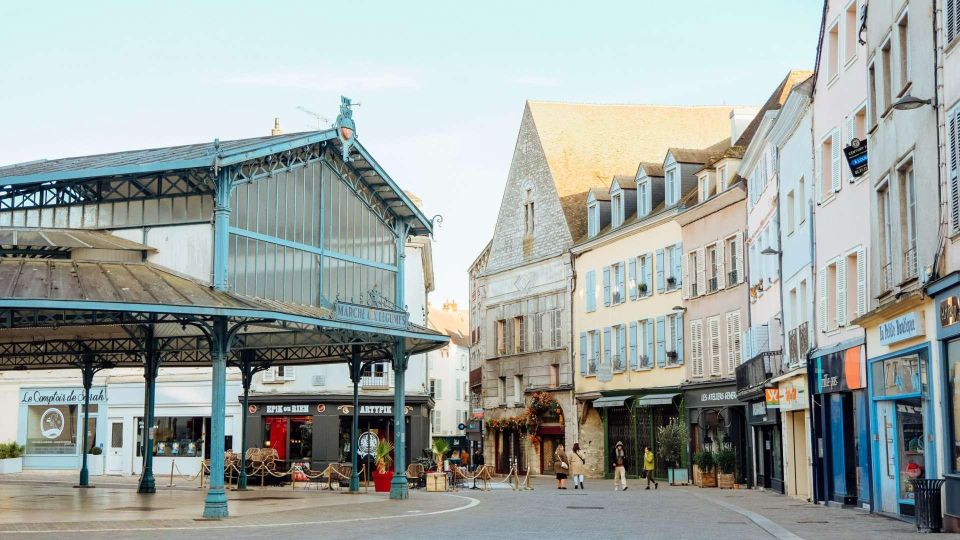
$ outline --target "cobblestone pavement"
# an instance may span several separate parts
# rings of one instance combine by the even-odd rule
[[[420,538],[446,536],[465,538],[530,535],[551,538],[678,538],[730,540],[868,538],[875,540],[920,537],[909,523],[853,510],[817,506],[778,495],[747,490],[726,491],[661,485],[659,490],[645,491],[636,485],[626,492],[614,492],[607,481],[590,481],[587,491],[554,489],[547,479],[538,480],[534,491],[517,492],[507,489],[436,494],[413,491],[410,501],[394,502],[379,494],[352,496],[338,493],[291,490],[284,488],[256,490],[242,494],[231,492],[231,518],[223,521],[198,521],[203,492],[195,488],[164,490],[153,496],[137,496],[126,478],[104,487],[81,492],[56,481],[20,483],[0,481],[0,538],[83,538],[87,539],[148,538],[196,538],[199,532],[205,539],[298,538],[321,535],[334,538]],[[936,538],[958,539],[958,535],[941,535]]]

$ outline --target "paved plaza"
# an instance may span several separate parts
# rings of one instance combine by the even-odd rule
[[[489,538],[493,535],[545,535],[550,538],[643,538],[788,539],[869,538],[873,540],[918,537],[912,524],[858,511],[816,506],[778,495],[747,490],[726,491],[661,485],[659,490],[644,491],[638,484],[626,492],[614,492],[607,481],[590,481],[587,490],[555,490],[548,478],[537,479],[534,490],[517,492],[501,486],[488,492],[469,490],[439,494],[414,490],[409,501],[390,501],[385,494],[363,493],[356,495],[317,489],[313,486],[255,488],[245,492],[229,491],[231,518],[220,521],[199,520],[205,491],[186,478],[175,479],[175,488],[160,487],[155,495],[137,495],[134,477],[98,477],[97,488],[86,490],[73,489],[71,478],[61,473],[35,473],[0,477],[0,538],[194,538],[201,530],[205,538],[301,538],[321,532],[330,538],[423,538],[455,535],[459,538]],[[953,534],[941,538],[960,538]]]

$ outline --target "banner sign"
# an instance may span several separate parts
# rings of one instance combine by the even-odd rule
[[[337,320],[368,325],[373,325],[401,329],[407,329],[409,320],[409,314],[405,312],[396,311],[350,303],[342,302],[335,303],[335,315]]]
[[[840,392],[862,389],[866,387],[862,355],[863,347],[858,346],[824,355],[816,358],[816,393],[821,394]]]
[[[723,407],[728,406],[733,406],[741,404],[737,397],[736,386],[729,386],[699,390],[687,390],[685,397],[685,403],[688,408]]]
[[[868,162],[867,141],[854,138],[848,146],[843,149],[846,158],[852,174],[855,177],[860,177],[867,173],[868,167]]]
[[[780,392],[779,388],[766,388],[765,391],[765,400],[767,409],[780,407]]]

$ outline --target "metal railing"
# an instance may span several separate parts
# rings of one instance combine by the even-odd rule
[[[588,368],[587,375],[596,375],[598,366],[596,358],[588,358]]]
[[[619,355],[612,355],[612,362],[614,371],[625,371],[626,367],[626,363],[624,358]]]
[[[798,334],[798,354],[805,357],[811,348],[810,339],[809,323],[806,321],[797,326]]]
[[[881,267],[881,291],[889,291],[893,289],[894,285],[894,280],[892,263],[887,263]]]
[[[916,248],[914,247],[904,251],[904,261],[903,265],[904,271],[904,280],[916,278],[918,274]]]
[[[737,394],[740,399],[762,394],[764,388],[769,381],[785,373],[782,351],[764,351],[756,355],[736,368]]]
[[[648,368],[652,367],[652,362],[650,356],[645,354],[643,354],[638,356],[639,367],[644,368]]]
[[[361,377],[360,386],[364,388],[385,388],[389,387],[389,377],[385,374],[383,375],[367,375]]]
[[[728,283],[733,284],[737,283],[738,281],[739,274],[737,270],[733,270],[729,272],[728,273]]]
[[[708,279],[708,292],[714,292],[718,290],[718,279],[717,277],[713,277]]]
[[[698,283],[694,281],[694,282],[691,283],[690,288],[690,297],[694,297],[698,296]]]

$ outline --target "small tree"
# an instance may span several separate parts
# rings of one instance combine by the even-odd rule
[[[441,438],[435,438],[431,448],[437,468],[438,473],[439,472],[443,471],[443,461],[446,454],[450,452],[450,446],[448,440]]]
[[[694,462],[702,472],[707,473],[711,472],[714,469],[715,463],[714,453],[708,449],[698,451],[694,455]]]
[[[681,459],[683,449],[687,444],[687,431],[674,417],[667,425],[661,426],[658,430],[657,440],[659,453],[665,462],[675,467],[679,466]]]
[[[378,473],[385,474],[392,463],[392,458],[391,453],[394,448],[392,444],[383,438],[378,444],[374,452],[375,460],[375,464]]]
[[[716,452],[716,464],[722,474],[733,474],[736,466],[736,453],[728,444]]]

